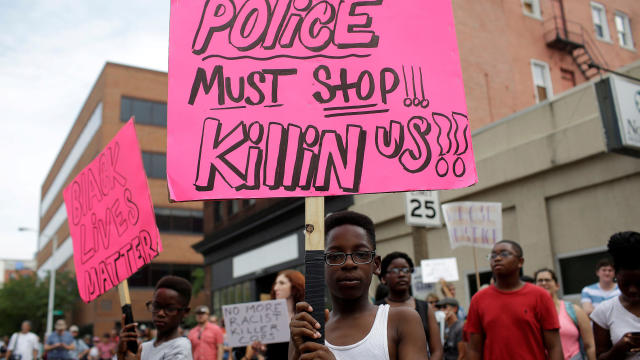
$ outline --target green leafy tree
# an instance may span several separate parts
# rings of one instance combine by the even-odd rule
[[[40,335],[44,334],[46,323],[50,277],[40,279],[35,275],[21,277],[8,281],[0,291],[0,335],[8,335],[19,330],[22,321],[29,319],[32,323],[32,331]],[[60,310],[65,314],[70,314],[72,307],[79,299],[75,277],[69,272],[57,272],[56,277],[56,288],[54,302],[54,310]]]

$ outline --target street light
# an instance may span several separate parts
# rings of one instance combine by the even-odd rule
[[[56,270],[54,266],[52,260],[52,265],[50,271],[50,278],[49,293],[46,328],[45,336],[52,333],[53,323],[54,298],[55,294],[55,286]],[[51,258],[55,255],[57,244],[57,233],[51,236],[53,243],[52,253]],[[18,227],[18,231],[23,232],[27,231],[32,232],[39,234],[37,230],[27,227]]]

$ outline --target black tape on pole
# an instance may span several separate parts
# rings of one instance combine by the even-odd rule
[[[324,339],[325,317],[324,312],[325,308],[324,289],[325,285],[324,272],[324,250],[306,250],[305,255],[305,301],[311,305],[313,309],[312,317],[320,323],[321,327],[319,330],[321,337],[317,339],[310,339],[317,343],[324,344]]]
[[[125,325],[127,325],[134,322],[133,316],[132,309],[130,304],[126,304],[122,306],[122,312],[125,316]],[[138,350],[138,345],[136,341],[128,341],[127,343],[127,347],[129,351],[130,351],[134,354],[136,354]]]

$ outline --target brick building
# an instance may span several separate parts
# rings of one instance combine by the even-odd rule
[[[498,1],[454,0],[453,7],[466,96],[480,181],[477,185],[467,189],[440,192],[441,201],[499,201],[503,203],[504,237],[523,242],[527,255],[526,272],[530,273],[542,266],[554,267],[561,275],[565,293],[570,294],[594,277],[590,267],[603,254],[606,238],[615,230],[638,229],[640,170],[637,159],[612,153],[607,149],[594,83],[611,69],[639,75],[637,42],[640,37],[640,3],[636,0],[611,0],[604,2],[580,0],[522,0]],[[294,222],[281,212],[286,200],[259,200],[253,205],[246,200],[205,203],[205,239],[194,247],[204,255],[213,293],[212,303],[217,310],[223,304],[257,299],[264,295],[277,270],[288,267],[302,268],[303,260],[292,251],[287,258],[275,259],[266,256],[280,245],[294,245],[294,240],[268,234],[253,240],[243,239],[241,228],[252,226],[258,206],[264,214],[274,214],[267,226],[283,222],[301,238],[302,216]],[[383,255],[395,250],[404,251],[416,259],[456,256],[460,275],[458,298],[464,305],[475,290],[473,264],[470,248],[450,249],[445,228],[427,229],[405,225],[404,194],[355,195],[349,208],[369,214],[377,225],[379,255]],[[488,264],[479,264],[484,277],[488,274]],[[252,260],[252,267],[243,267],[240,260]],[[594,198],[603,206],[588,207]],[[257,250],[246,246],[252,240]],[[599,219],[606,219],[607,225],[599,224]]]
[[[74,271],[72,244],[67,223],[67,215],[61,191],[105,146],[132,115],[136,116],[136,128],[157,220],[164,249],[151,263],[143,268],[129,279],[134,316],[138,322],[147,322],[151,320],[151,315],[144,307],[144,303],[152,297],[152,285],[164,274],[174,274],[190,278],[193,270],[202,266],[202,256],[194,251],[190,246],[202,238],[202,202],[169,204],[166,177],[166,115],[167,77],[166,73],[108,63],[103,69],[79,114],[42,186],[40,208],[40,228],[36,258],[38,274],[43,275],[51,269]],[[73,314],[68,314],[66,319],[99,335],[111,330],[120,319],[120,306],[117,290],[113,289],[89,304],[78,303]],[[193,302],[204,301],[204,294]]]

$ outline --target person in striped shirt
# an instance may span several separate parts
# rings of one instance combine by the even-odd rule
[[[582,306],[587,315],[591,314],[597,305],[604,301],[617,296],[621,294],[617,284],[613,281],[615,276],[613,264],[609,258],[603,258],[596,265],[596,275],[599,279],[598,282],[583,288],[581,294],[581,300]]]

